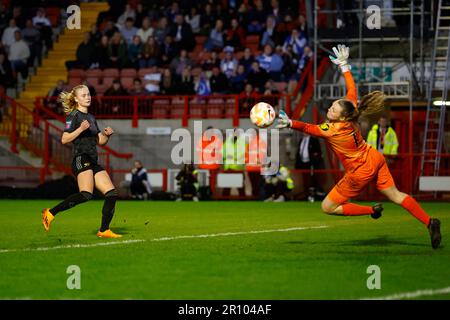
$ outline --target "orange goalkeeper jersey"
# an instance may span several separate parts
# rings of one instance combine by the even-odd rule
[[[320,125],[315,125],[293,120],[292,123],[292,128],[302,131],[312,136],[325,138],[344,166],[346,171],[351,172],[355,170],[366,161],[370,148],[370,147],[364,140],[357,124],[349,121],[339,122],[326,122]],[[357,101],[357,93],[355,84],[350,71],[344,73],[347,89],[347,94],[346,98],[352,101],[356,107]]]

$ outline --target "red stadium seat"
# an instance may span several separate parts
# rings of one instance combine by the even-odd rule
[[[124,68],[126,69],[122,69],[120,73],[120,77],[124,77],[133,78],[137,77],[137,71],[135,69],[131,68]]]
[[[113,81],[117,78],[115,77],[106,77],[104,78],[103,79],[103,83],[101,83],[109,88],[112,85]]]
[[[85,78],[86,76],[86,72],[84,70],[80,69],[70,69],[68,73],[68,78],[73,78],[71,77],[80,78]]]
[[[96,85],[100,84],[100,80],[99,78],[94,76],[95,77],[89,77],[89,75],[86,79],[89,84],[95,87]]]
[[[119,70],[115,68],[107,68],[103,70],[103,77],[106,77],[119,78]]]
[[[276,88],[279,93],[285,93],[285,91],[287,88],[287,82],[275,82],[274,84]]]
[[[182,117],[184,113],[184,99],[182,98],[175,98],[173,99],[172,100],[170,110],[170,118],[182,118]]]
[[[126,89],[128,90],[129,89],[133,86],[134,78],[135,77],[122,77],[120,78],[122,86]]]
[[[80,85],[82,81],[82,78],[74,77],[70,77],[68,81],[67,87],[71,88],[75,86]]]
[[[141,68],[143,69],[139,69],[138,73],[138,77],[142,79],[146,74],[154,73],[154,69],[152,68]]]
[[[103,71],[100,69],[88,69],[86,72],[86,76],[89,77],[96,77],[100,79],[103,77]]]
[[[159,99],[154,101],[152,111],[153,118],[167,118],[168,112],[170,105],[170,100],[166,99]]]

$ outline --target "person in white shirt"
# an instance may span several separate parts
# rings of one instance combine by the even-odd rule
[[[233,56],[234,48],[230,46],[226,46],[223,51],[225,54],[224,58],[221,61],[220,66],[222,71],[229,79],[235,75],[237,70],[238,62]]]
[[[49,20],[45,15],[45,13],[44,9],[38,9],[35,17],[33,17],[32,21],[34,26],[44,26],[51,27],[51,24]]]
[[[3,31],[2,40],[1,40],[3,45],[5,46],[6,50],[9,50],[9,48],[15,41],[15,37],[14,35],[15,31],[21,30],[16,26],[16,22],[15,19],[10,19],[9,23],[9,27],[8,27]]]
[[[20,31],[16,31],[14,34],[16,41],[10,46],[9,55],[9,59],[11,63],[12,69],[16,72],[20,72],[25,80],[28,76],[28,65],[27,61],[30,56],[30,51],[28,46],[22,38]]]
[[[162,76],[160,75],[162,74],[157,71],[157,67],[153,67],[152,69],[153,69],[151,73],[146,74],[143,79],[144,80],[145,88],[150,94],[158,94],[160,91],[160,84]]]
[[[190,14],[185,16],[185,20],[191,27],[192,31],[194,34],[198,34],[200,31],[200,21],[201,17],[198,11],[197,7],[193,6],[191,9],[191,10]]]
[[[154,30],[151,26],[151,23],[149,17],[145,17],[142,21],[142,27],[138,30],[136,35],[137,35],[141,38],[142,42],[142,43],[146,43],[148,38],[151,36],[153,36]]]

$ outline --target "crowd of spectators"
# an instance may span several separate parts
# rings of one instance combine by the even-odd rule
[[[91,31],[86,33],[83,41],[77,48],[75,61],[67,61],[66,65],[68,69],[102,69],[115,68],[120,69],[131,68],[148,70],[147,74],[139,79],[147,94],[190,94],[207,95],[212,93],[237,94],[243,93],[245,88],[261,94],[265,92],[270,80],[287,84],[280,87],[283,92],[290,89],[288,83],[297,82],[303,69],[313,53],[309,47],[305,16],[299,13],[298,1],[283,1],[282,7],[279,0],[225,1],[202,0],[194,2],[188,1],[171,1],[159,0],[149,5],[137,0],[110,2],[111,7],[108,11],[100,13],[96,24],[92,25]],[[259,42],[249,47],[249,36]],[[129,81],[124,90],[130,90],[135,87]],[[108,88],[103,94],[110,94]],[[278,93],[274,85],[274,93]]]
[[[36,58],[40,61],[42,58],[43,45],[49,50],[52,46],[52,23],[48,17],[44,8],[22,8],[21,6],[7,7],[4,2],[0,2],[0,90],[10,87],[14,87],[17,83],[19,73],[24,80],[28,77],[28,71],[29,67],[34,65]]]

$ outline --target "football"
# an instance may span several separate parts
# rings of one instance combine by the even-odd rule
[[[269,126],[274,122],[276,115],[275,116],[275,111],[271,105],[267,103],[263,102],[259,102],[253,106],[250,112],[250,118],[252,123],[261,128],[264,128]]]

